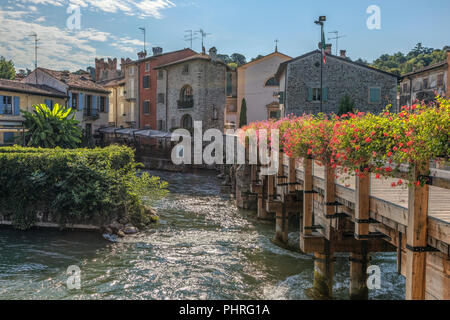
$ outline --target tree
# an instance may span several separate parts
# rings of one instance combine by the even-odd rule
[[[226,54],[217,54],[217,57],[225,63],[228,64],[232,62],[234,61],[230,58],[230,56]]]
[[[343,96],[339,102],[338,111],[338,115],[341,116],[344,114],[346,114],[354,111],[355,103],[351,100],[350,96],[346,94],[347,95]]]
[[[246,57],[243,55],[238,53],[234,53],[231,55],[231,59],[233,63],[234,62],[239,66],[246,64]]]
[[[253,59],[250,61],[254,61],[260,59],[264,57],[263,55],[259,55],[255,58],[251,58]]]
[[[69,149],[77,148],[81,144],[82,131],[78,124],[80,123],[75,119],[75,112],[73,109],[55,104],[52,111],[44,104],[33,106],[34,110],[32,113],[22,110],[25,119],[24,126],[26,130],[25,138],[29,147],[35,147],[52,148],[59,147]]]
[[[16,73],[13,61],[12,60],[8,61],[2,56],[0,56],[0,79],[3,79],[14,80],[16,76]]]
[[[242,100],[242,102],[240,114],[239,127],[241,128],[247,125],[247,112],[246,101],[244,97]]]

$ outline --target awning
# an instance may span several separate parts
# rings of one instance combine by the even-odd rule
[[[154,130],[140,130],[136,132],[135,131],[135,136],[151,138],[160,139],[171,139],[173,134],[174,133],[160,131]],[[179,136],[186,137],[190,137],[190,135],[185,135],[187,136],[181,135],[177,135]]]
[[[121,128],[115,127],[102,127],[104,128],[100,128],[99,127],[98,132],[103,133],[110,134],[114,134],[116,130],[122,129]]]
[[[114,131],[114,133],[118,134],[123,135],[133,136],[133,133],[137,131],[139,131],[139,129],[126,128],[124,129],[119,129]]]

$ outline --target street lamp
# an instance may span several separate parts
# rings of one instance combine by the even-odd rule
[[[319,19],[314,22],[316,24],[321,26],[321,43],[322,51],[326,43],[322,43],[325,41],[324,34],[324,22],[326,22],[326,16],[320,16]],[[323,59],[321,59],[321,64],[320,83],[321,88],[320,89],[320,113],[324,112],[323,111]]]

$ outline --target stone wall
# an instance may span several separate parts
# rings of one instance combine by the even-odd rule
[[[167,124],[169,129],[177,128],[181,127],[181,120],[184,115],[190,115],[193,121],[202,121],[204,130],[211,128],[216,128],[223,131],[224,127],[224,112],[226,96],[226,67],[224,64],[204,59],[198,59],[167,67],[163,79],[158,80],[157,93],[167,93],[166,101],[168,109],[168,119]],[[193,92],[194,104],[193,108],[179,108],[177,101],[180,100],[180,95],[181,89],[186,85],[192,86]],[[157,108],[157,120],[165,122],[166,118],[165,104],[158,103]],[[187,74],[183,73],[184,66],[189,63],[189,71]],[[217,116],[214,120],[213,112],[215,106],[217,112]],[[168,82],[168,88],[165,87]]]
[[[323,88],[328,88],[328,100],[323,102],[323,113],[337,113],[339,102],[343,96],[348,95],[355,103],[355,108],[361,111],[378,113],[384,109],[387,105],[392,104],[395,111],[397,107],[397,78],[386,73],[373,70],[347,61],[341,58],[331,56],[327,56],[327,62],[323,68]],[[320,63],[322,56],[320,52],[316,52],[294,61],[288,64],[287,70],[286,107],[286,114],[293,113],[300,116],[304,113],[318,113],[320,110],[320,101],[308,101],[308,88],[320,88],[320,76],[321,72]],[[369,103],[369,91],[371,87],[377,87],[381,89],[381,103]]]

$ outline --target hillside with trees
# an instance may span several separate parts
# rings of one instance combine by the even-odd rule
[[[382,70],[399,75],[405,74],[440,62],[445,61],[447,56],[446,52],[450,47],[450,46],[446,46],[442,49],[443,50],[425,47],[419,42],[409,53],[405,54],[401,52],[395,53],[391,55],[387,54],[382,55],[371,64],[364,60],[360,59],[356,60],[356,62],[363,63]]]

